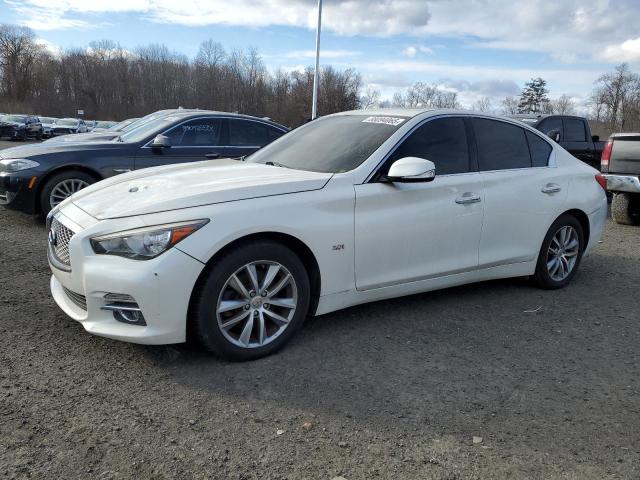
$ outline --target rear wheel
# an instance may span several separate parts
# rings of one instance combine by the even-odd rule
[[[57,174],[50,178],[45,184],[42,189],[40,197],[40,204],[42,212],[46,215],[53,208],[70,196],[84,188],[96,182],[96,179],[87,173],[80,171],[66,171]]]
[[[283,245],[269,241],[258,241],[240,246],[215,263],[195,292],[190,326],[193,334],[206,350],[229,360],[247,360],[259,358],[273,353],[283,346],[303,323],[309,309],[310,289],[308,275],[303,264],[296,254]]]
[[[640,225],[640,195],[636,195],[623,192],[615,194],[611,205],[612,217],[616,223],[626,225]]]
[[[550,228],[543,242],[538,259],[534,279],[541,288],[552,289],[562,288],[567,285],[575,275],[584,250],[584,234],[581,224],[574,216],[566,214],[558,218]]]

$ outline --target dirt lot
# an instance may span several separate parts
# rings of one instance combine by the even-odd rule
[[[640,333],[638,299],[640,280],[640,229],[609,224],[602,245],[584,262],[572,285],[563,291],[540,291],[523,280],[497,281],[367,305],[309,320],[303,330],[281,354],[252,363],[229,364],[187,347],[144,347],[93,337],[59,311],[49,295],[44,229],[40,221],[0,208],[0,474],[6,478],[316,479],[486,479],[490,478],[563,479],[640,478]]]

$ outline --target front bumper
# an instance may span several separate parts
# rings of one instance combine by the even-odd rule
[[[74,243],[73,237],[70,246],[72,271],[68,272],[60,270],[50,263],[52,274],[50,284],[52,295],[59,307],[71,318],[81,323],[87,332],[112,339],[143,344],[165,344],[185,342],[188,309],[192,290],[205,265],[174,247],[155,259],[142,261],[113,256],[89,253],[88,237]],[[145,326],[123,323],[116,320],[112,311],[101,309],[110,302],[104,299],[107,293],[129,295],[134,298],[141,310],[146,322]]]
[[[30,214],[36,213],[37,209],[37,204],[36,193],[37,189],[38,175],[34,175],[34,171],[26,171],[9,173],[4,172],[0,173],[0,205],[4,206],[8,208],[21,211]],[[35,176],[36,180],[31,179]],[[31,182],[31,188],[28,187]]]
[[[25,134],[24,130],[11,126],[0,126],[0,138],[6,138],[15,139],[22,138]]]
[[[640,193],[640,176],[612,174],[605,174],[604,176],[607,181],[607,190],[614,192],[621,192]]]
[[[55,128],[51,129],[51,136],[58,136],[77,133],[77,130],[73,129],[63,128]]]

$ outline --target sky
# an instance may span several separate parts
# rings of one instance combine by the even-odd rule
[[[447,90],[457,92],[462,106],[469,107],[481,97],[489,97],[496,109],[503,97],[519,93],[525,81],[539,76],[547,80],[551,99],[567,93],[583,109],[597,77],[623,62],[629,63],[634,71],[640,72],[640,0],[324,0],[321,62],[340,69],[355,68],[361,73],[365,85],[380,91],[386,99],[415,82],[434,83]],[[202,41],[211,38],[221,43],[227,50],[257,48],[269,70],[303,68],[314,64],[317,0],[0,0],[0,22],[24,25],[33,29],[38,39],[52,50],[85,47],[93,40],[110,39],[129,50],[152,43],[163,43],[173,50],[194,57]]]

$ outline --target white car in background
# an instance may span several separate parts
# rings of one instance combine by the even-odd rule
[[[320,315],[357,304],[496,278],[531,276],[542,288],[560,288],[571,282],[584,255],[598,243],[608,211],[602,176],[537,131],[514,120],[467,112],[439,110],[383,110],[346,112],[321,118],[290,132],[243,161],[217,160],[147,169],[110,178],[82,190],[55,208],[48,217],[52,296],[61,308],[92,334],[143,344],[169,344],[196,337],[207,350],[224,357],[243,360],[267,355],[284,345],[309,315]]]

